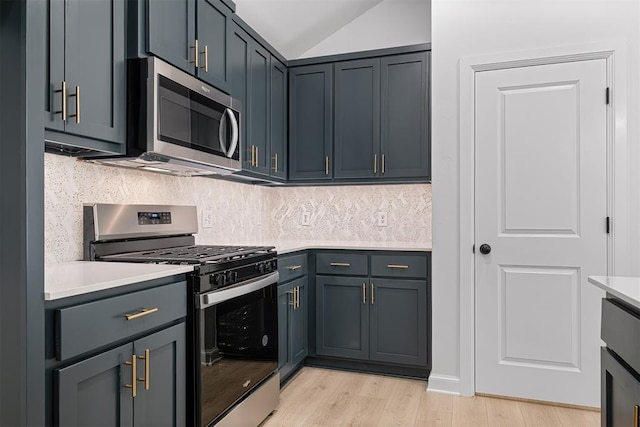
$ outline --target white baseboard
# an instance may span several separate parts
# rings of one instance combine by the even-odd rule
[[[460,378],[455,376],[441,375],[431,373],[428,380],[427,391],[432,392],[455,395],[460,395]]]

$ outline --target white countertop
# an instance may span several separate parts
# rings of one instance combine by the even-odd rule
[[[51,300],[83,294],[170,276],[193,271],[193,266],[183,265],[168,265],[87,261],[73,261],[65,263],[45,265],[44,300]]]
[[[316,249],[330,249],[347,250],[383,250],[406,251],[432,251],[431,243],[386,242],[366,241],[303,241],[297,240],[295,241],[280,241],[275,244],[278,254],[285,254],[303,250]]]
[[[587,281],[604,290],[608,293],[614,296],[639,309],[640,309],[640,277],[627,277],[605,276],[589,276]]]

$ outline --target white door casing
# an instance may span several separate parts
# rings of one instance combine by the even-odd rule
[[[600,291],[586,282],[589,275],[607,275],[607,248],[606,219],[608,210],[607,189],[607,107],[605,101],[607,82],[607,60],[592,59],[481,71],[475,74],[475,327],[475,379],[477,392],[595,407],[599,406],[599,361]],[[490,254],[482,255],[478,249],[483,242],[493,247]]]

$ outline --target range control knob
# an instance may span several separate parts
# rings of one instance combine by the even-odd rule
[[[226,273],[226,281],[229,285],[233,283],[237,277],[237,273],[230,271]],[[234,277],[235,274],[235,279]]]
[[[259,273],[264,273],[266,268],[265,267],[265,263],[260,263],[257,268],[258,268]]]
[[[225,275],[219,273],[212,276],[211,275],[212,284],[216,285],[217,287],[221,287],[225,285]]]

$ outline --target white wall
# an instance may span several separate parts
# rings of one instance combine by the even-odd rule
[[[431,42],[431,21],[430,16],[431,0],[385,0],[358,17],[315,46],[304,53],[300,57],[311,57],[400,46]]]
[[[614,124],[620,137],[630,142],[628,159],[630,175],[626,182],[617,182],[620,189],[628,185],[629,211],[622,213],[633,219],[628,225],[632,243],[626,253],[617,255],[628,258],[619,262],[622,266],[616,274],[640,274],[636,257],[640,240],[638,229],[638,153],[640,102],[639,86],[640,74],[639,58],[640,44],[640,3],[636,0],[568,0],[546,1],[504,0],[433,0],[432,9],[432,135],[433,203],[433,377],[451,392],[459,391],[460,361],[460,339],[459,308],[460,294],[459,271],[459,123],[459,66],[461,58],[508,52],[518,52],[594,42],[617,40],[626,46],[626,91],[628,122],[620,121]],[[465,382],[470,378],[462,378],[463,390]]]

